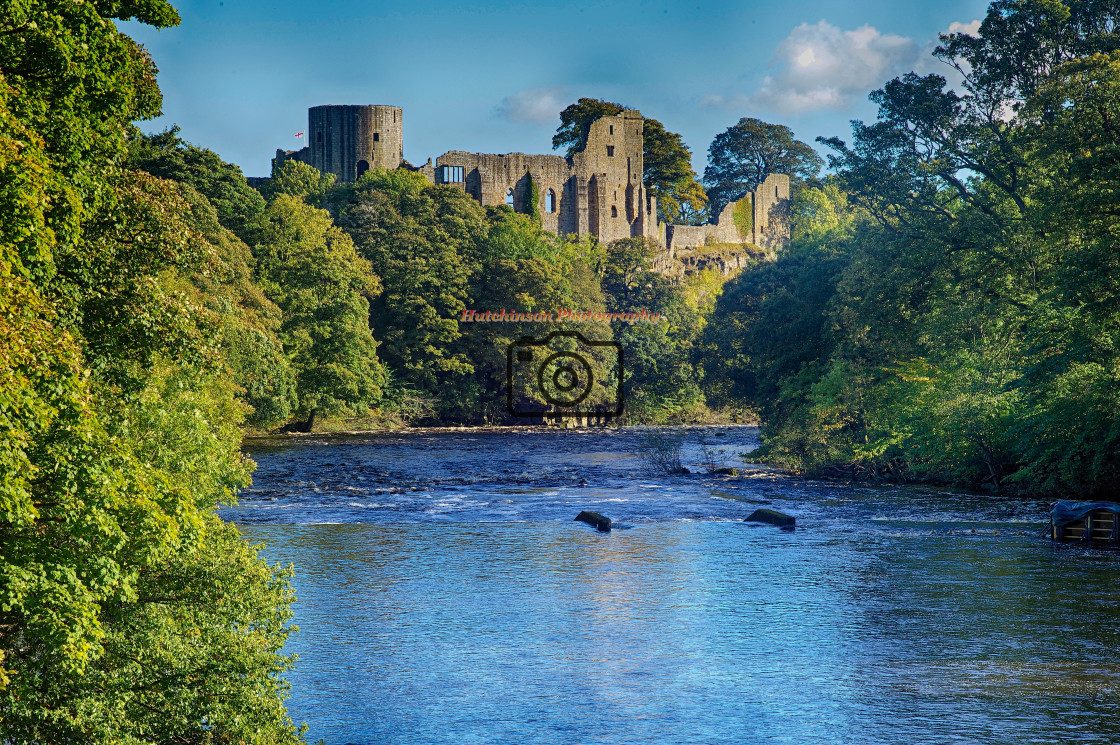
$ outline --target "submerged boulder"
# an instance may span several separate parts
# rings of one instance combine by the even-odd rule
[[[574,520],[586,523],[595,527],[602,532],[611,532],[611,519],[593,511],[581,511]]]
[[[785,529],[791,529],[795,527],[796,519],[792,516],[774,510],[763,508],[756,510],[744,520],[751,522],[761,522],[779,526]]]

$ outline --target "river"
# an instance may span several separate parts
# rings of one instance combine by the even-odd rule
[[[296,565],[296,632],[287,644],[300,658],[290,674],[290,714],[330,745],[457,743],[1120,743],[1120,555],[1047,541],[1044,504],[917,487],[875,487],[801,480],[742,463],[758,440],[752,426],[678,430],[454,430],[253,440],[246,448],[260,466],[238,506],[223,511],[271,561]],[[656,475],[641,456],[651,441],[683,436],[682,460],[697,474]],[[792,533],[742,519],[761,505],[797,516]],[[621,526],[606,535],[572,519],[584,508],[602,512]],[[739,476],[706,475],[699,462],[744,468]]]

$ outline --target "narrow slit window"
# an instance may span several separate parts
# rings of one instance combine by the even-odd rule
[[[612,135],[613,135],[613,125],[609,125],[609,134]]]

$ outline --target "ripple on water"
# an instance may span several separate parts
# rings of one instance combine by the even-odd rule
[[[266,541],[269,560],[296,563],[296,621],[301,628],[288,645],[301,659],[291,674],[290,713],[331,745],[393,743],[591,742],[600,743],[996,743],[1120,741],[1119,670],[1112,652],[1120,643],[1115,556],[1040,540],[1042,506],[939,491],[818,484],[759,470],[741,478],[650,475],[636,454],[641,433],[533,432],[305,439],[251,451],[260,465],[239,507],[225,511],[253,541]],[[798,516],[798,531],[742,522],[760,503]],[[572,519],[583,508],[609,515],[619,529],[605,535]],[[758,440],[751,428],[726,428],[728,452],[749,450]]]

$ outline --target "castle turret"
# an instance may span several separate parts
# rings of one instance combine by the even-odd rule
[[[376,105],[326,105],[309,108],[307,162],[324,173],[334,173],[341,182],[352,182],[371,168],[396,169],[403,160],[403,116],[401,107]]]
[[[637,110],[625,110],[617,115],[604,116],[588,124],[583,131],[582,149],[573,156],[573,165],[582,178],[587,178],[587,232],[598,237],[601,242],[646,235],[648,228],[648,217],[644,212],[647,200],[643,186],[643,138],[644,120]]]

